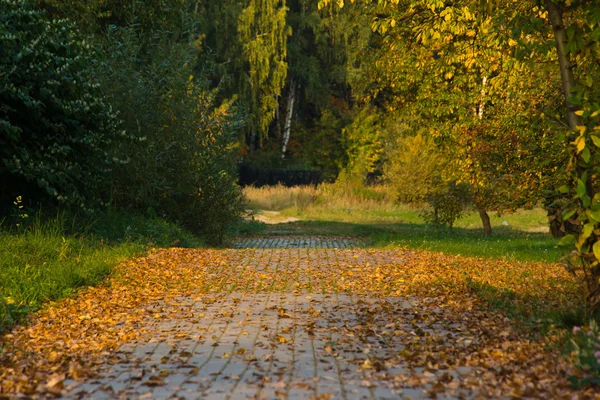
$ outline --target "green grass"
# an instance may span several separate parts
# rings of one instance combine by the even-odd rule
[[[256,209],[267,209],[280,211],[282,216],[301,218],[301,221],[267,226],[262,233],[269,233],[303,235],[353,235],[362,237],[366,246],[380,248],[407,247],[477,257],[511,259],[525,261],[555,262],[562,254],[562,250],[556,247],[557,241],[548,233],[545,213],[543,209],[521,210],[508,214],[489,213],[495,234],[491,236],[484,236],[478,212],[469,212],[457,222],[451,234],[445,229],[425,224],[420,216],[418,208],[393,203],[387,195],[385,186],[368,189],[345,188],[334,185],[323,185],[318,187],[307,187],[285,188],[280,186],[265,188],[248,188],[244,191],[250,199],[250,207]]]
[[[6,329],[29,313],[41,307],[45,302],[59,299],[71,295],[79,288],[100,283],[111,272],[113,267],[125,259],[142,254],[148,247],[195,247],[203,244],[200,240],[176,225],[157,218],[146,218],[111,211],[94,217],[68,217],[63,214],[47,219],[42,219],[38,214],[28,226],[19,229],[4,225],[0,231],[0,330]]]

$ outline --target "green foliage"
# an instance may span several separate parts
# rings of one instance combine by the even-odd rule
[[[343,136],[343,142],[347,159],[339,179],[342,181],[348,181],[360,183],[364,183],[368,174],[374,172],[380,161],[383,151],[383,144],[381,138],[381,131],[380,116],[374,108],[367,107],[363,109],[356,115],[351,124],[344,128],[342,132]]]
[[[113,177],[113,199],[119,207],[145,210],[150,206],[158,214],[183,223],[192,230],[221,240],[225,230],[241,213],[241,192],[236,183],[235,154],[238,134],[243,122],[232,104],[224,103],[218,107],[215,103],[215,92],[208,90],[205,80],[193,76],[193,68],[197,49],[187,42],[172,42],[159,33],[142,39],[134,29],[113,27],[104,43],[105,60],[97,69],[104,88],[129,132],[136,135],[143,145],[120,146],[115,152],[132,157],[130,164],[116,171]]]
[[[590,2],[584,2],[576,6],[573,11],[567,12],[567,6],[562,2],[547,2],[546,7],[554,26],[561,26],[560,30],[554,29],[556,41],[563,42],[564,47],[557,45],[557,53],[560,63],[565,98],[567,119],[570,131],[562,138],[570,143],[569,150],[570,159],[566,166],[565,170],[569,177],[569,183],[558,188],[557,197],[567,196],[568,200],[559,219],[563,221],[564,226],[563,230],[572,232],[564,238],[564,243],[571,243],[575,249],[565,257],[571,271],[579,275],[585,283],[585,291],[590,314],[600,309],[600,188],[597,183],[600,172],[600,106],[599,100],[600,88],[595,84],[600,78],[600,67],[597,62],[600,58],[600,11]],[[572,63],[578,66],[574,71],[564,65]],[[560,36],[561,31],[565,37]]]
[[[287,76],[287,66],[286,59],[287,49],[286,44],[287,36],[291,33],[286,21],[287,7],[279,0],[249,0],[247,7],[240,14],[238,27],[239,39],[243,45],[243,55],[249,66],[248,77],[250,85],[250,129],[258,132],[263,136],[267,136],[269,126],[275,116],[276,109],[278,105],[276,97],[280,95]]]
[[[46,9],[53,18],[69,18],[74,21],[88,33],[101,33],[110,25],[127,26],[135,24],[139,29],[145,32],[150,32],[159,30],[176,36],[182,23],[186,19],[185,15],[192,7],[192,2],[188,0],[134,0],[130,1],[116,0],[89,0],[85,1],[73,0],[36,0],[42,8]]]
[[[87,208],[106,198],[106,177],[112,168],[124,164],[128,157],[117,157],[108,153],[109,149],[130,139],[121,128],[114,112],[102,96],[98,85],[91,77],[89,67],[94,64],[95,56],[90,44],[82,39],[73,24],[65,20],[49,20],[43,13],[32,8],[27,2],[19,0],[1,0],[0,5],[0,91],[0,199],[0,208],[11,203],[17,195],[23,195],[26,201],[47,201]]]
[[[573,383],[579,387],[585,387],[592,385],[597,387],[600,386],[600,329],[596,321],[592,320],[589,325],[583,329],[577,326],[573,327],[573,335],[571,342],[575,359],[575,364],[579,371],[579,375],[570,377]]]
[[[332,181],[338,177],[341,168],[345,162],[346,153],[345,148],[344,137],[342,132],[349,119],[348,117],[334,109],[327,108],[322,111],[318,121],[314,121],[314,126],[307,129],[302,129],[294,124],[294,134],[296,139],[290,143],[290,152],[292,156],[303,161],[305,165],[312,166],[321,171],[325,180]]]
[[[420,214],[425,222],[435,225],[447,226],[451,232],[456,221],[464,215],[467,207],[471,201],[469,187],[465,184],[461,184],[451,183],[446,190],[432,193],[425,198],[432,209],[424,209]]]

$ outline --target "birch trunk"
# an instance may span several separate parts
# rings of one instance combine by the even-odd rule
[[[482,119],[484,115],[485,99],[486,92],[485,88],[487,83],[487,77],[483,77],[482,82],[481,99],[477,115],[479,119]]]
[[[287,109],[284,128],[281,154],[281,158],[284,159],[287,148],[289,142],[291,131],[291,125],[293,114],[295,99],[296,96],[295,91],[295,84],[293,80],[291,80],[290,88],[288,96]]]

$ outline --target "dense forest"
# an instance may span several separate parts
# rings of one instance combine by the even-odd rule
[[[573,245],[571,268],[583,268],[589,278],[590,303],[600,304],[600,195],[598,191],[600,129],[600,8],[595,0],[487,0],[336,0],[162,0],[140,1],[100,0],[0,0],[0,208],[4,217],[18,219],[22,209],[68,209],[89,214],[107,207],[176,220],[191,230],[220,240],[227,228],[238,219],[244,208],[237,172],[241,164],[264,169],[317,170],[325,180],[354,188],[385,181],[399,202],[431,206],[424,217],[434,223],[451,225],[466,206],[478,210],[485,234],[493,234],[488,213],[540,206],[547,210],[552,233]]]

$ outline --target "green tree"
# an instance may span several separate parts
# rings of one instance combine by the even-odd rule
[[[97,60],[90,43],[83,40],[74,25],[66,20],[52,20],[25,1],[0,0],[0,124],[0,189],[2,205],[11,204],[17,195],[23,195],[26,200],[50,202],[88,208],[108,199],[107,173],[116,166],[124,164],[128,158],[111,155],[109,150],[131,139],[120,126],[116,115],[103,97],[97,82],[92,79],[90,68]]]
[[[257,146],[256,142],[257,136],[264,137],[268,134],[269,127],[275,116],[277,105],[277,97],[281,95],[281,90],[285,83],[287,72],[287,64],[286,60],[287,50],[287,36],[291,33],[286,21],[287,8],[282,0],[249,0],[248,4],[241,13],[238,27],[240,40],[243,44],[243,55],[249,66],[248,70],[249,92],[249,115],[250,145],[253,150]]]
[[[147,39],[133,28],[114,28],[105,39],[104,46],[105,59],[97,71],[104,88],[130,133],[136,136],[144,145],[122,146],[115,150],[117,154],[130,155],[131,161],[127,167],[116,170],[113,176],[113,200],[118,206],[144,212],[149,209],[156,213],[179,221],[193,231],[204,234],[217,242],[221,241],[228,227],[239,218],[242,211],[242,195],[237,183],[235,153],[237,149],[239,131],[243,128],[243,121],[232,102],[217,103],[217,90],[209,90],[205,76],[193,76],[197,50],[193,41],[174,42],[167,38]]]

